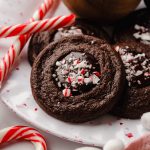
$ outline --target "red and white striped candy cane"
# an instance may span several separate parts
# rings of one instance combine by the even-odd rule
[[[29,141],[33,143],[36,149],[37,150],[47,150],[47,147],[46,142],[44,138],[39,132],[34,129],[30,127],[24,126],[11,126],[13,127],[9,127],[2,130],[0,130],[0,145],[6,143],[13,141],[20,140],[25,140]]]
[[[14,25],[15,26],[4,27],[0,29],[0,37],[9,37],[18,35],[29,34],[35,33],[48,30],[57,29],[60,27],[64,27],[65,26],[70,25],[74,22],[75,18],[75,15],[71,14],[72,15],[64,16],[60,16],[54,17],[50,19],[46,19],[41,21],[36,21],[29,23]]]
[[[0,63],[0,87],[2,83],[2,82],[8,73],[11,67],[14,63],[17,58],[21,52],[23,48],[30,36],[30,34],[26,34],[28,35],[22,35],[17,37],[16,41],[14,43],[9,49],[7,53],[1,60]],[[32,22],[33,21],[42,19],[48,11],[56,2],[57,4],[59,0],[44,0],[44,1],[41,5],[39,9],[34,13],[32,18],[30,18],[29,22]]]

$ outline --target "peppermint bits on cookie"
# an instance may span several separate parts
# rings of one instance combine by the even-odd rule
[[[150,33],[149,29],[144,27],[145,26],[141,26],[137,24],[134,26],[134,29],[137,31],[132,35],[137,39],[139,39],[141,43],[148,45],[150,45]]]
[[[134,42],[128,42],[117,43],[114,47],[116,51],[120,54],[124,67],[126,74],[126,84],[125,88],[124,93],[122,97],[118,103],[114,108],[112,112],[114,114],[120,117],[128,118],[130,119],[134,119],[141,118],[141,117],[145,112],[149,112],[150,110],[150,98],[149,100],[150,94],[150,57],[149,53],[145,47],[144,45],[138,44]]]
[[[64,97],[68,97],[78,95],[88,91],[96,85],[99,84],[100,80],[101,73],[100,72],[99,66],[96,61],[94,57],[89,54],[85,53],[77,52],[72,52],[60,60],[56,61],[55,66],[54,73],[52,76],[55,82],[62,91]]]
[[[115,49],[120,55],[124,65],[125,66],[126,78],[128,82],[128,86],[142,86],[150,82],[150,60],[146,55],[145,53],[135,51],[135,50],[128,46],[121,47],[117,46],[116,45]]]

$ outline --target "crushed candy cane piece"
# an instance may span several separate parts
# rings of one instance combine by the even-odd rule
[[[63,95],[66,97],[70,97],[71,95],[71,90],[67,88],[63,90]]]

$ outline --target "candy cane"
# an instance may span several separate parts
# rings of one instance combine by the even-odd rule
[[[8,73],[10,69],[21,52],[23,48],[30,36],[30,34],[26,34],[28,35],[22,35],[18,37],[14,43],[9,49],[7,53],[1,60],[0,63],[0,87],[2,83],[2,82]],[[45,0],[44,1],[41,5],[39,9],[34,13],[32,18],[29,19],[29,22],[32,22],[33,21],[42,19],[48,11],[54,4],[54,1],[56,2],[55,3],[59,2],[55,0]]]
[[[29,141],[33,143],[36,149],[37,150],[47,150],[47,146],[44,138],[39,132],[32,128],[25,126],[11,126],[13,127],[9,127],[2,130],[0,130],[0,145],[6,143],[13,141],[20,140],[25,140]]]
[[[46,19],[41,21],[36,21],[29,23],[14,25],[15,26],[4,27],[0,29],[0,37],[9,37],[18,35],[29,34],[35,33],[48,30],[56,29],[60,27],[64,27],[65,26],[70,25],[74,22],[75,18],[75,15],[71,14],[72,15],[64,16],[60,16],[54,17],[50,19]]]

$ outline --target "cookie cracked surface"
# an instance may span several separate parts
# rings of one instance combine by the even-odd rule
[[[49,114],[55,117],[64,121],[71,122],[83,122],[91,120],[96,118],[110,111],[111,109],[118,100],[123,90],[125,76],[123,66],[120,56],[114,51],[112,49],[109,44],[102,40],[93,37],[87,36],[73,36],[71,37],[66,37],[59,41],[53,43],[46,47],[40,54],[37,58],[33,66],[31,76],[31,86],[33,95],[38,104]],[[89,82],[93,82],[97,83],[93,86],[88,87],[89,89],[84,91],[80,90],[79,94],[70,94],[66,97],[62,91],[65,87],[65,84],[62,90],[56,83],[56,79],[54,74],[58,68],[60,62],[65,62],[62,60],[71,56],[72,52],[77,53],[89,55],[96,61],[90,63],[89,59],[87,59],[86,65],[92,65],[92,67],[99,66],[94,70],[90,70],[87,76],[95,75],[98,80]],[[83,68],[86,69],[81,65],[82,61],[76,64],[76,68],[78,64],[80,67],[79,74]],[[85,75],[81,75],[82,79],[87,77]],[[93,72],[100,72],[100,77],[99,74]],[[77,89],[81,88],[78,84]],[[60,77],[57,77],[58,81],[60,80]],[[62,87],[63,82],[62,80],[61,85]],[[56,50],[51,54],[54,49]],[[70,85],[66,88],[69,89]],[[57,76],[60,74],[58,72]],[[66,83],[66,76],[65,81]]]

